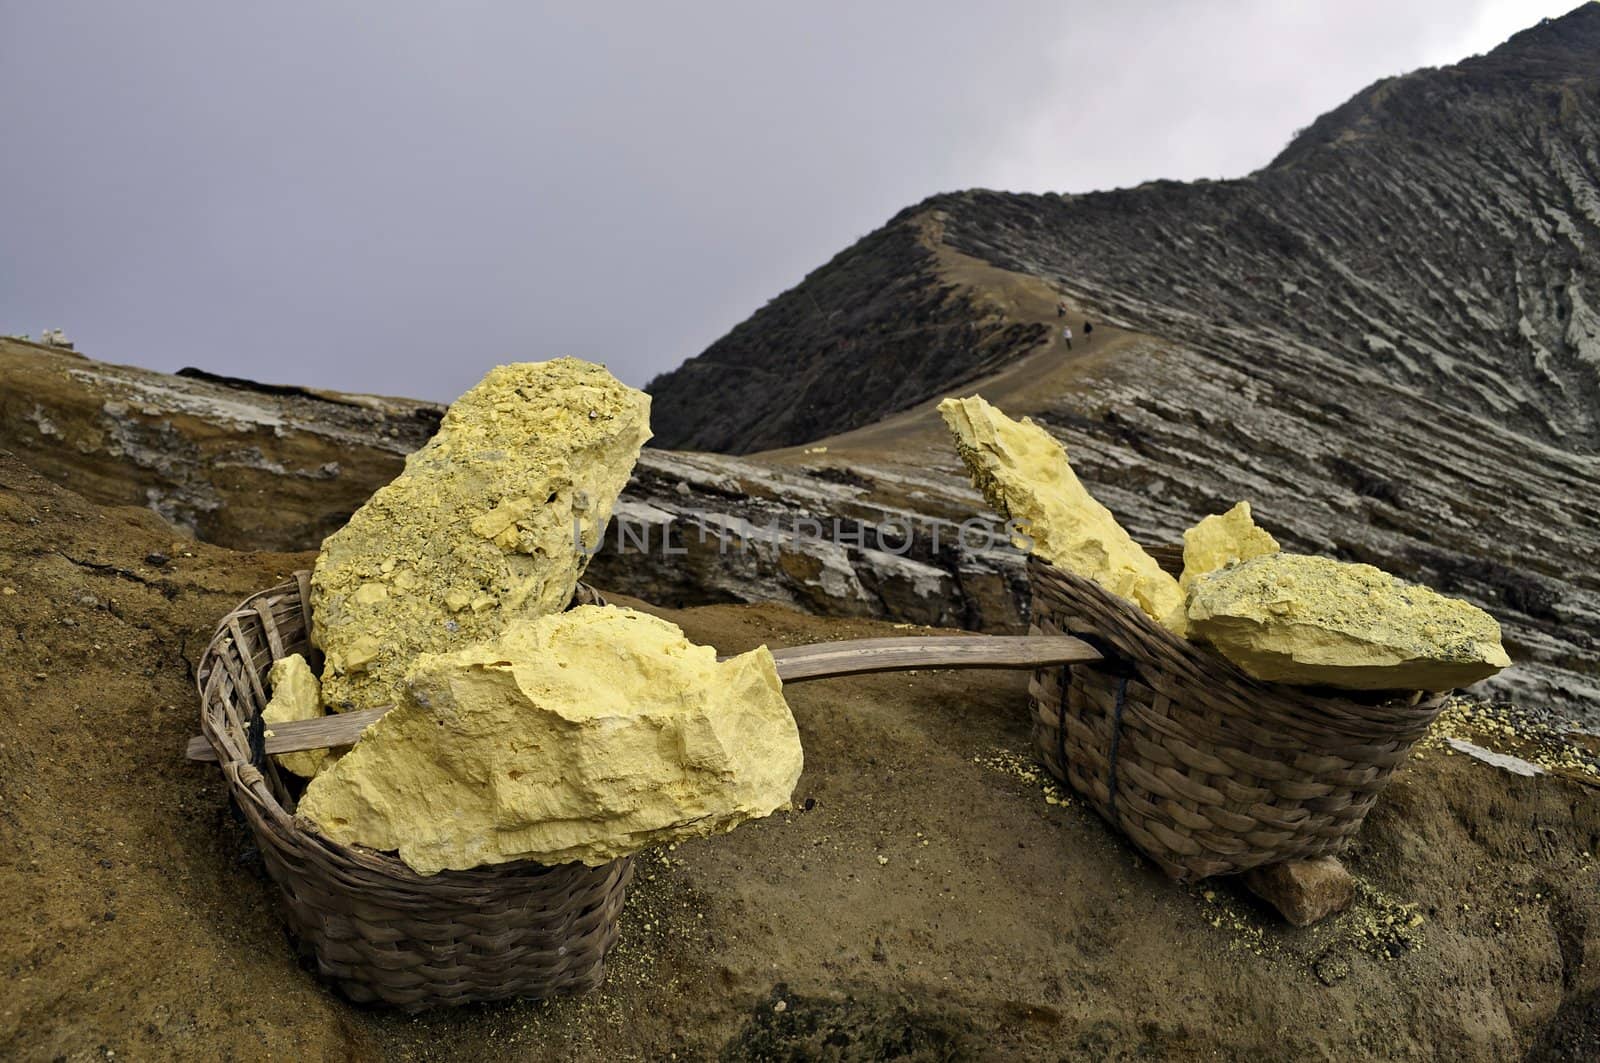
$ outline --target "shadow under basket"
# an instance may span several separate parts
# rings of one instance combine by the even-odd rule
[[[263,754],[261,715],[268,698],[265,679],[274,660],[296,653],[315,659],[309,640],[309,573],[299,572],[295,579],[249,597],[221,622],[198,667],[202,730],[217,754],[229,790],[253,833],[267,869],[283,894],[290,926],[320,973],[353,1002],[379,1002],[412,1011],[515,997],[539,998],[594,988],[603,981],[605,956],[614,942],[632,866],[631,857],[593,868],[578,864],[550,866],[521,862],[421,876],[390,854],[337,844],[296,824],[290,778]],[[580,585],[575,603],[604,604],[597,593]]]
[[[1442,709],[1443,696],[1389,696],[1377,703],[1254,679],[1214,652],[1176,636],[1147,617],[1137,606],[1038,558],[1029,558],[1033,630],[1081,637],[1106,654],[1102,663],[1040,669],[1030,681],[1029,696],[1036,750],[1052,774],[1077,792],[1170,876],[1181,881],[1237,872],[1272,863],[1338,854],[1345,848],[1394,772]]]

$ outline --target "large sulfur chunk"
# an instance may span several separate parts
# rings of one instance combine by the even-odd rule
[[[1251,559],[1200,578],[1193,583],[1188,606],[1191,637],[1211,643],[1224,657],[1259,679],[1303,685],[1322,685],[1361,690],[1446,690],[1480,681],[1509,665],[1497,622],[1483,610],[1425,587],[1408,584],[1370,565],[1345,563],[1321,557],[1280,553]]]
[[[394,851],[419,874],[527,859],[549,864],[576,861],[594,865],[667,841],[722,832],[786,806],[802,768],[802,747],[770,653],[763,647],[718,663],[714,649],[691,644],[674,624],[629,609],[583,606],[561,614],[513,622],[500,637],[455,652],[422,657],[408,676],[399,706],[373,725],[336,766],[311,782],[298,810],[335,841]]]
[[[313,638],[325,653],[323,700],[339,711],[393,703],[403,676],[419,653],[451,650],[497,634],[509,621],[564,609],[648,435],[649,396],[620,383],[601,366],[565,359],[499,366],[449,408],[435,437],[409,457],[401,475],[376,493],[343,528],[325,540],[312,577]]]
[[[1249,502],[1241,501],[1224,514],[1207,516],[1184,533],[1184,568],[1179,583],[1186,592],[1197,578],[1233,563],[1279,552],[1280,546],[1273,537],[1254,523]]]
[[[1032,541],[1032,552],[1057,566],[1094,581],[1112,593],[1135,602],[1150,617],[1182,635],[1184,628],[1184,602],[1177,582],[1127,534],[1112,514],[1087,492],[1072,469],[1063,446],[1029,419],[1013,421],[980,397],[944,400],[939,407],[974,483],[997,512],[1018,521]]]
[[[321,699],[319,681],[301,654],[293,654],[273,662],[268,674],[270,699],[262,714],[263,726],[270,732],[274,724],[319,718],[325,714]],[[278,754],[275,758],[280,766],[297,775],[307,778],[313,777],[337,760],[337,754],[325,749]]]

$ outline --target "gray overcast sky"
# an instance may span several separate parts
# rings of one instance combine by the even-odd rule
[[[449,400],[498,362],[570,354],[603,362],[634,385],[683,361],[896,210],[935,192],[978,186],[1034,191],[1092,191],[1157,178],[1236,177],[1264,165],[1297,129],[1377,78],[1489,50],[1516,30],[1574,7],[1576,0],[1418,0],[907,3],[254,3],[0,2],[0,333],[61,326],[91,357],[170,370],[186,365],[273,381]]]

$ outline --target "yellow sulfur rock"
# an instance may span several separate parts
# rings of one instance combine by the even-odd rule
[[[1186,592],[1199,577],[1236,562],[1279,552],[1280,546],[1273,537],[1254,523],[1249,502],[1241,501],[1224,514],[1207,516],[1184,533],[1184,568],[1179,583]]]
[[[565,607],[648,435],[649,396],[618,382],[603,367],[567,358],[497,367],[448,410],[435,437],[408,458],[403,474],[375,494],[342,529],[325,540],[312,577],[313,640],[326,654],[322,693],[328,706],[340,711],[393,703],[403,675],[419,654],[458,648],[495,635],[511,620],[559,611]]]
[[[1032,541],[1031,552],[1061,568],[1093,580],[1112,593],[1137,603],[1147,615],[1182,635],[1184,628],[1184,602],[1177,582],[1126,533],[1109,510],[1091,497],[1072,469],[1063,446],[1029,419],[1013,421],[980,397],[944,400],[939,407],[975,485],[1001,514],[1016,520]]]
[[[594,866],[658,843],[722,832],[786,806],[802,768],[801,744],[770,653],[763,647],[719,663],[712,648],[694,645],[670,622],[622,608],[584,606],[554,616],[512,622],[501,636],[455,652],[421,657],[407,677],[400,705],[372,726],[336,766],[311,782],[298,811],[333,841],[398,852],[402,860],[422,875],[526,858],[547,864],[580,861]]]
[[[1278,553],[1247,560],[1195,580],[1188,605],[1191,638],[1209,642],[1225,657],[1258,679],[1304,685],[1321,685],[1362,690],[1445,690],[1478,682],[1509,665],[1497,622],[1487,613],[1467,603],[1400,580],[1370,565],[1345,563],[1322,557]]]
[[[319,718],[325,714],[321,699],[319,680],[299,653],[275,660],[269,671],[268,678],[271,697],[261,716],[265,729],[270,731],[275,724]],[[323,749],[275,755],[275,760],[280,766],[297,775],[307,778],[314,777],[337,759],[337,755],[329,750]]]

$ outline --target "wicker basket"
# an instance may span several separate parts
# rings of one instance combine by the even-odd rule
[[[1076,790],[1170,876],[1182,880],[1236,872],[1264,864],[1337,854],[1355,834],[1378,795],[1441,709],[1442,696],[1368,703],[1255,680],[1214,653],[1180,638],[1097,585],[1035,558],[1029,561],[1033,627],[1042,634],[1073,634],[1096,645],[1107,657],[1103,664],[1039,670],[1029,685],[1036,750],[1052,773]]]
[[[603,981],[605,955],[614,941],[632,865],[626,858],[594,869],[576,863],[549,867],[523,862],[421,877],[392,855],[336,844],[295,824],[293,795],[274,763],[263,754],[260,715],[268,698],[264,680],[274,659],[298,652],[310,658],[308,573],[300,572],[294,580],[252,596],[223,619],[198,668],[202,729],[216,752],[228,789],[254,833],[267,869],[285,898],[289,921],[302,946],[314,956],[318,971],[352,1001],[393,1004],[411,1011],[512,997],[541,997],[593,988]],[[600,602],[595,592],[580,587],[577,601]]]

